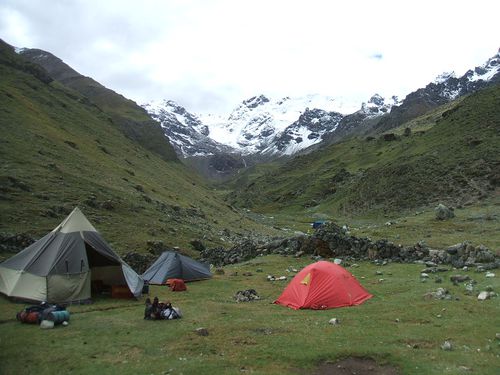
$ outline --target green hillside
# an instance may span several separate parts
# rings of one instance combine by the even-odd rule
[[[429,207],[439,202],[455,206],[475,204],[485,199],[496,199],[500,182],[500,86],[496,85],[456,102],[439,108],[434,111],[392,130],[392,134],[379,134],[372,137],[352,138],[306,155],[299,156],[281,165],[258,166],[234,183],[236,190],[227,197],[230,202],[260,212],[273,213],[277,212],[296,215],[326,213],[331,217],[359,217],[410,212],[423,207]]]
[[[50,79],[43,70],[16,55],[9,46],[3,44],[0,53],[0,124],[2,132],[0,143],[0,155],[2,162],[0,168],[0,233],[7,234],[26,233],[38,237],[53,229],[75,206],[79,207],[120,253],[132,250],[145,252],[147,240],[162,241],[169,246],[177,246],[190,251],[189,241],[199,239],[208,247],[230,242],[232,235],[245,235],[251,231],[269,232],[267,229],[244,217],[235,209],[218,199],[197,176],[175,159],[167,161],[162,153],[153,152],[123,133],[105,109],[98,106],[81,94]]]
[[[81,75],[57,57],[45,51],[37,49],[23,49],[21,54],[24,58],[43,68],[51,78],[74,90],[83,95],[85,101],[89,101],[96,105],[106,113],[112,123],[129,138],[168,161],[177,159],[174,149],[163,135],[163,131],[160,126],[148,116],[145,110],[134,102],[103,86],[91,78]]]

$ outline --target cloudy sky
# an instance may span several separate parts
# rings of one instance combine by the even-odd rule
[[[365,101],[373,94],[404,96],[417,88],[424,86],[444,71],[454,71],[460,76],[468,69],[480,65],[495,54],[500,46],[499,21],[500,1],[424,0],[415,1],[361,0],[338,1],[318,0],[184,0],[141,0],[1,0],[0,5],[0,37],[13,46],[44,49],[56,55],[79,72],[140,103],[155,99],[173,99],[194,113],[227,112],[243,100],[262,93],[276,98],[317,93],[354,100]]]

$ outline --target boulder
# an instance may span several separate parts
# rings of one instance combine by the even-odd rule
[[[436,219],[439,220],[447,220],[452,218],[455,217],[454,211],[453,208],[450,208],[442,204],[439,204],[435,209],[436,215]]]

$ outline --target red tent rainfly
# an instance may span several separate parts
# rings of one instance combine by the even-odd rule
[[[358,305],[372,297],[360,284],[353,275],[342,267],[334,263],[326,261],[319,261],[306,267],[297,274],[286,288],[278,299],[274,303],[289,307],[293,309],[329,309],[339,307]]]

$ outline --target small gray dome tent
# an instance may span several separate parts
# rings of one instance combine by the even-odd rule
[[[75,208],[62,223],[51,232],[14,256],[0,264],[0,292],[8,296],[30,301],[44,301],[52,303],[64,303],[88,300],[91,298],[91,283],[97,280],[108,286],[127,285],[131,293],[136,297],[141,295],[144,282],[141,277],[116,254],[78,208]]]
[[[212,277],[209,267],[209,265],[195,261],[193,259],[175,252],[167,251],[162,253],[159,257],[142,275],[143,279],[151,284],[156,284],[160,285],[166,283],[168,279],[177,278],[186,281],[191,281],[207,279]]]

